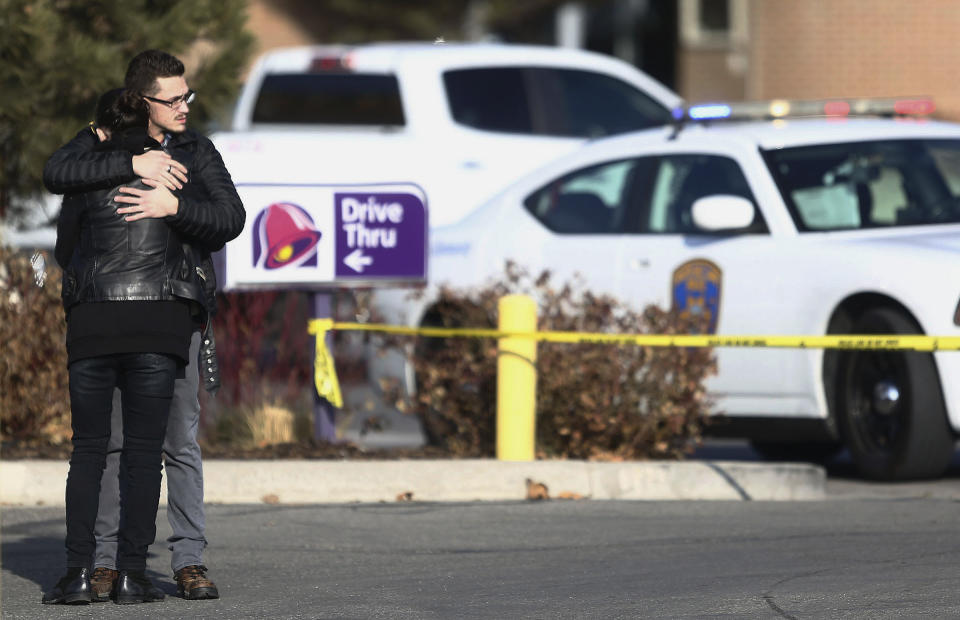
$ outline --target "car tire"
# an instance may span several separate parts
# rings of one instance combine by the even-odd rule
[[[751,448],[762,458],[767,461],[777,461],[808,462],[822,465],[828,462],[843,449],[843,445],[838,442],[803,442],[797,443],[765,441],[750,441]]]
[[[949,425],[936,365],[931,353],[895,350],[849,350],[841,353],[837,369],[839,420],[841,433],[859,471],[867,478],[887,481],[932,478],[942,475],[953,456],[955,438]],[[901,312],[891,308],[876,308],[864,312],[854,323],[853,332],[863,334],[908,334],[920,332],[917,325]]]

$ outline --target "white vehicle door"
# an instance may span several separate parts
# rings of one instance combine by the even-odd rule
[[[623,278],[624,298],[639,307],[652,303],[703,319],[707,332],[734,335],[789,333],[778,308],[780,273],[775,262],[774,240],[769,234],[758,208],[751,228],[734,234],[707,234],[697,229],[692,218],[692,204],[701,197],[721,194],[740,196],[757,203],[739,164],[730,157],[707,154],[673,154],[649,158],[648,174],[633,190],[638,207],[635,233],[624,253]],[[794,350],[717,348],[718,375],[708,380],[707,387],[717,400],[716,411],[742,415],[768,415],[775,412],[798,412],[809,400],[806,394],[790,393],[785,380]]]

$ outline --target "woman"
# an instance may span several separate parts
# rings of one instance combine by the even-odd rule
[[[119,187],[66,196],[58,228],[57,261],[65,266],[62,295],[67,318],[67,339],[73,445],[66,491],[67,573],[43,598],[43,603],[85,603],[93,600],[89,579],[95,550],[94,527],[97,515],[99,490],[111,428],[110,417],[114,387],[121,390],[124,434],[120,473],[121,518],[117,557],[118,579],[113,598],[120,604],[161,600],[164,595],[145,575],[147,548],[154,541],[161,475],[161,451],[174,385],[187,360],[194,319],[204,295],[190,266],[182,242],[162,219],[148,218],[130,222],[116,212]],[[95,130],[101,139],[100,150],[121,150],[136,154],[161,146],[146,135],[147,118],[135,106],[126,103],[120,89],[103,94],[97,106]],[[148,190],[152,187],[139,181],[135,186]],[[153,191],[169,191],[161,186]]]

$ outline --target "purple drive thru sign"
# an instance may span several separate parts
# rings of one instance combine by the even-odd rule
[[[334,193],[336,240],[335,274],[337,278],[375,279],[384,278],[426,278],[425,243],[426,225],[424,204],[417,196],[405,193],[364,192],[360,193]]]
[[[322,290],[358,287],[399,287],[422,286],[427,278],[428,208],[426,195],[416,184],[399,182],[388,184],[330,185],[318,184],[238,184],[237,188],[247,210],[247,223],[242,233],[227,245],[223,257],[222,281],[224,290],[253,290],[281,287]]]

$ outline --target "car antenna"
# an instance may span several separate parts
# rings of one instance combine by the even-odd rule
[[[672,141],[676,139],[686,124],[685,122],[688,118],[685,107],[681,106],[673,109],[672,113],[673,121],[671,124],[672,130],[668,137],[668,141]]]

